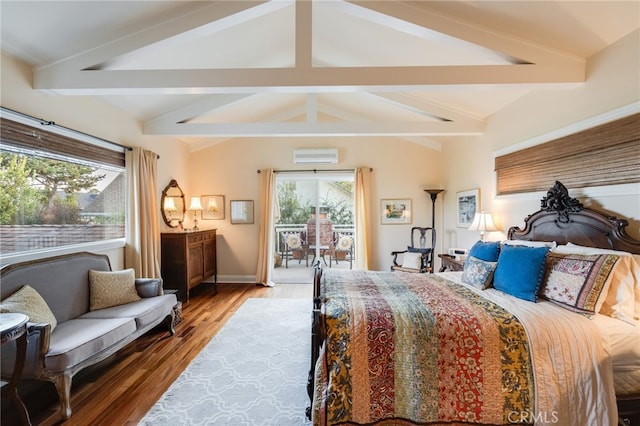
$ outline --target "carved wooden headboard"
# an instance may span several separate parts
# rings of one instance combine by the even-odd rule
[[[539,241],[555,241],[559,244],[573,243],[586,246],[620,250],[640,254],[640,241],[629,236],[625,229],[628,224],[627,220],[607,216],[593,210],[586,208],[576,199],[569,196],[567,188],[561,183],[557,181],[554,185],[541,200],[541,209],[525,218],[525,225],[524,229],[515,226],[510,228],[508,232],[508,239]]]

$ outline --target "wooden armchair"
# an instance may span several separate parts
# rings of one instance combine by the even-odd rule
[[[288,260],[293,257],[294,252],[299,253],[299,264],[304,257],[308,268],[308,245],[306,239],[306,231],[286,231],[281,233],[283,248],[283,252],[282,254],[285,261],[285,267],[288,268]]]
[[[329,266],[332,267],[332,261],[335,261],[337,266],[339,260],[349,261],[349,268],[352,269],[354,257],[354,245],[355,247],[354,234],[352,231],[335,231],[333,237],[333,241],[331,245]]]
[[[406,250],[398,251],[392,251],[393,261],[391,268],[392,271],[400,271],[418,273],[422,273],[433,272],[433,254],[435,242],[435,229],[428,227],[411,227],[411,244]],[[427,247],[427,233],[431,232],[431,240],[428,242],[432,245]],[[398,263],[398,255],[402,254],[402,263]],[[418,244],[415,243],[417,237]]]

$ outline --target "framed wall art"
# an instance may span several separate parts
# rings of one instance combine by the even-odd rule
[[[225,218],[225,199],[224,195],[202,195],[201,198],[203,208],[202,215],[202,220],[219,220]]]
[[[381,224],[412,224],[412,199],[381,199],[380,203],[381,219]]]
[[[254,200],[230,200],[230,216],[232,224],[254,224]]]
[[[457,227],[468,228],[472,223],[476,212],[480,212],[480,189],[474,189],[470,190],[457,192]]]

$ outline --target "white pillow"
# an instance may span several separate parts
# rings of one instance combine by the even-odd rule
[[[408,252],[403,254],[403,261],[402,266],[403,268],[420,269],[422,265],[422,260],[421,262],[422,254],[420,253]]]
[[[539,241],[517,240],[506,240],[501,243],[504,245],[520,246],[533,247],[537,248],[538,247],[547,247],[551,249],[555,248],[558,244],[554,241],[549,242],[545,241]]]
[[[608,286],[605,290],[606,296],[598,308],[599,313],[634,324],[634,320],[640,320],[640,256],[626,252],[617,250],[588,247],[569,243],[566,245],[561,245],[552,250],[552,252],[564,254],[613,254],[621,256],[614,268],[606,285]]]

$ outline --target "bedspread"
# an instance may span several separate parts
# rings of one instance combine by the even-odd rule
[[[516,317],[496,304],[481,297],[469,289],[434,275],[424,276],[409,274],[353,271],[350,275],[330,273],[326,275],[323,290],[325,306],[326,344],[321,359],[318,395],[314,423],[332,425],[348,422],[366,424],[389,418],[404,419],[419,423],[448,422],[467,422],[485,424],[507,424],[522,413],[531,413],[534,409],[534,385],[531,358],[525,330]]]

